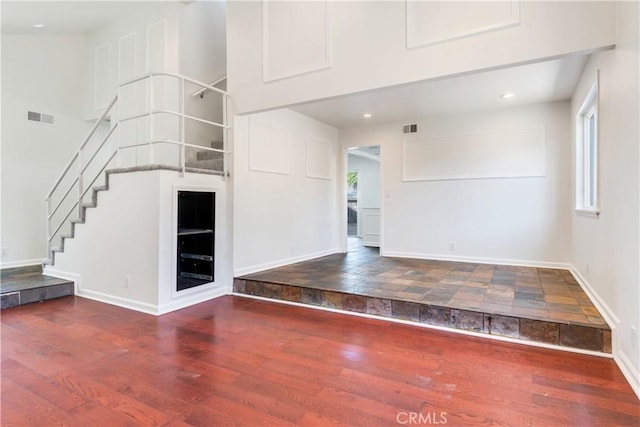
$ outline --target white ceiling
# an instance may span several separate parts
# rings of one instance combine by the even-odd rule
[[[149,7],[153,7],[156,2],[140,1],[95,1],[89,0],[67,1],[8,1],[2,0],[0,4],[1,12],[1,28],[2,34],[82,34],[100,28],[116,18],[132,11]],[[45,24],[44,28],[34,28],[33,24]]]
[[[293,110],[340,129],[375,124],[409,121],[432,115],[458,113],[494,109],[504,107],[569,99],[585,66],[589,55],[573,55],[565,58],[444,79],[427,81],[370,91],[289,107]],[[515,96],[505,100],[499,96],[506,92],[513,92]],[[363,113],[371,113],[373,117],[368,119],[363,118]]]

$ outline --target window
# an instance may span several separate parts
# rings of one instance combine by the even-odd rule
[[[576,145],[576,171],[577,175],[576,196],[576,211],[580,213],[595,216],[599,215],[598,194],[598,85],[596,80],[585,98],[576,118],[576,134],[577,138]]]

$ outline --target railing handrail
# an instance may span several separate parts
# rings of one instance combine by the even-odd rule
[[[164,143],[178,145],[180,149],[179,157],[180,169],[184,175],[186,169],[186,147],[212,152],[222,153],[222,168],[223,178],[227,176],[228,151],[226,142],[228,129],[227,108],[228,96],[227,92],[213,86],[225,80],[226,76],[208,84],[177,73],[163,72],[152,72],[123,82],[117,86],[117,92],[92,127],[66,165],[45,198],[47,208],[46,225],[48,254],[52,249],[52,241],[67,221],[75,209],[79,208],[79,217],[83,218],[83,198],[118,154],[118,166],[121,161],[120,154],[123,149],[149,145],[149,163],[154,164],[153,152],[155,144]],[[121,88],[149,78],[148,101],[148,112],[141,114],[137,114],[130,117],[121,117],[121,106],[117,107],[117,114],[113,119],[109,130],[96,147],[92,144],[87,154],[85,149],[102,123],[106,121],[110,113],[118,102]],[[116,143],[106,161],[100,160],[99,170],[95,176],[87,172],[116,130],[122,127],[121,122],[145,117],[149,117],[149,129],[148,142],[128,146],[122,145],[122,140]],[[184,105],[187,95],[185,91],[185,81],[202,88],[191,96],[200,95],[209,90],[222,94],[223,110],[221,123],[186,114]],[[180,102],[179,111],[153,108],[153,77],[160,76],[176,78],[180,81]],[[191,120],[221,128],[223,133],[223,149],[186,143],[185,120]],[[180,117],[180,133],[179,140],[162,139],[158,140],[153,138],[153,116],[160,113],[175,115]],[[67,200],[75,186],[78,190],[78,195],[68,212],[63,217],[56,227],[53,218]],[[73,164],[77,165],[77,173],[59,201],[53,206],[54,195],[65,179],[71,172]],[[86,185],[85,178],[90,182]]]
[[[200,96],[204,94],[208,89],[206,88],[202,88],[192,93],[191,96],[194,97]],[[210,86],[214,86],[219,83],[227,79],[227,77],[226,75],[222,77],[209,84]]]
[[[57,188],[60,183],[69,170],[71,166],[78,157],[81,151],[86,145],[90,139],[94,134],[99,126],[108,114],[111,109],[114,105],[118,98],[117,93],[104,111],[94,124],[91,129],[70,160],[67,164],[58,178],[45,198],[45,200],[49,199]]]
[[[217,88],[213,86],[191,78],[178,73],[160,72],[150,72],[135,78],[125,81],[118,86],[123,87],[137,82],[151,77],[162,76],[173,77],[178,78],[191,83],[197,85],[206,90],[209,90],[217,92],[223,95],[227,95],[227,92],[221,89]]]

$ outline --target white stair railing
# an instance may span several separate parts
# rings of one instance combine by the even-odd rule
[[[228,93],[214,86],[219,80],[209,85],[179,74],[164,73],[151,73],[127,81],[119,85],[117,94],[94,124],[45,197],[46,211],[46,245],[48,257],[53,261],[53,251],[52,242],[65,225],[73,224],[71,217],[73,212],[78,208],[78,220],[84,221],[84,212],[83,199],[98,179],[117,156],[118,165],[121,165],[121,156],[123,151],[144,146],[149,146],[149,165],[159,164],[154,161],[154,147],[158,144],[170,144],[178,146],[178,164],[182,174],[189,171],[186,160],[186,149],[191,148],[199,150],[222,153],[222,175],[224,180],[228,175],[228,154],[227,143],[229,126],[227,116]],[[185,113],[185,83],[198,86],[202,92],[211,91],[219,93],[222,97],[222,123],[194,116]],[[114,109],[117,103],[123,103],[121,93],[123,88],[144,81],[148,81],[147,102],[148,108],[146,112],[125,117],[115,118]],[[116,132],[122,133],[122,123],[145,118],[149,120],[148,141],[129,145],[122,145],[121,137],[118,144],[111,144],[111,152],[97,164],[98,155]],[[222,150],[186,142],[186,120],[197,122],[222,129]],[[154,77],[168,77],[179,81],[179,99],[177,111],[170,109],[158,109],[154,107],[154,90],[153,81]],[[166,114],[179,117],[179,130],[177,139],[153,139],[154,115]],[[112,124],[102,140],[93,150],[89,151],[87,145],[101,125],[105,124],[109,119]],[[60,219],[56,217],[62,206],[71,205]],[[92,174],[87,171],[91,166],[99,168],[97,172]],[[77,197],[71,198],[72,190],[77,186]],[[71,180],[65,186],[61,185],[67,180]],[[55,197],[62,188],[59,198]],[[62,239],[69,236],[60,236],[62,245]],[[71,168],[75,163],[76,169]]]

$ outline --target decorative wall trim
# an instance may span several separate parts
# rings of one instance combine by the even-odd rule
[[[137,33],[133,32],[123,36],[119,37],[118,42],[118,83],[121,83],[125,81],[133,78],[137,76],[137,63],[136,59],[138,47]],[[124,79],[122,74],[123,69],[123,46],[128,39],[133,39],[133,72],[131,76],[125,76]]]
[[[145,58],[145,69],[147,74],[153,71],[159,72],[167,70],[167,48],[168,44],[167,23],[167,19],[162,19],[146,26],[146,35]],[[152,43],[151,34],[155,27],[162,27],[163,36],[162,39],[163,56],[164,56],[162,63],[162,70],[156,70],[151,68]]]
[[[234,277],[239,277],[250,274],[295,263],[306,261],[342,252],[339,247],[328,250],[302,255],[272,262],[239,268],[234,268]]]
[[[338,309],[295,302],[263,297],[238,293],[233,292],[233,296],[248,298],[274,303],[291,305],[304,308],[318,310],[376,320],[384,322],[390,322],[446,332],[454,334],[458,334],[487,339],[535,347],[588,355],[606,358],[612,358],[611,354],[599,352],[532,341],[523,340],[500,336],[487,334],[460,329],[450,328],[434,325],[395,318],[378,316],[370,314]]]
[[[290,172],[289,131],[255,119],[254,117],[250,117],[249,158],[249,170],[260,172],[265,172],[288,175]],[[281,162],[281,164],[274,163]]]
[[[511,178],[544,177],[546,173],[546,127],[518,129],[509,129],[469,134],[438,136],[411,136],[402,139],[402,178],[405,182],[418,181]],[[499,155],[508,160],[496,162],[495,158]]]
[[[110,61],[110,55],[111,47],[110,42],[106,42],[95,47],[94,50],[94,108],[98,110],[104,109],[109,101],[108,96],[109,89]]]
[[[328,141],[317,137],[307,136],[306,141],[306,177],[327,180],[332,180],[332,164],[331,160],[332,156],[332,144]]]
[[[380,247],[380,233],[381,217],[379,208],[366,208],[362,207],[358,209],[360,217],[359,221],[363,224],[361,225],[362,243],[363,245],[369,247]],[[377,226],[371,227],[371,221],[374,221]]]
[[[269,9],[270,0],[262,0],[262,15],[263,67],[263,81],[264,83],[293,77],[330,68],[332,67],[332,6],[331,1],[315,2],[323,4],[325,9],[324,18],[324,28],[325,36],[324,55],[316,64],[300,67],[285,72],[275,73],[271,71],[270,63],[271,59],[270,50],[270,28]],[[290,34],[291,37],[296,38],[297,34]]]
[[[490,32],[509,28],[519,26],[521,22],[520,9],[520,0],[510,0],[497,3],[510,6],[509,18],[498,19],[494,22],[483,24],[463,30],[458,31],[447,35],[427,37],[421,37],[416,34],[418,28],[414,28],[412,17],[415,13],[415,8],[422,4],[414,0],[405,0],[406,49],[410,49],[428,46],[466,38],[475,36]]]
[[[464,256],[456,256],[437,254],[413,253],[408,252],[384,251],[381,255],[383,256],[432,260],[460,262],[513,266],[544,268],[555,269],[571,270],[572,265],[568,263],[553,262],[545,261],[518,260],[514,259],[489,258]]]
[[[13,261],[9,261],[0,263],[0,269],[5,269],[12,268],[23,267],[42,264],[46,260],[43,258],[41,259],[30,259]]]

